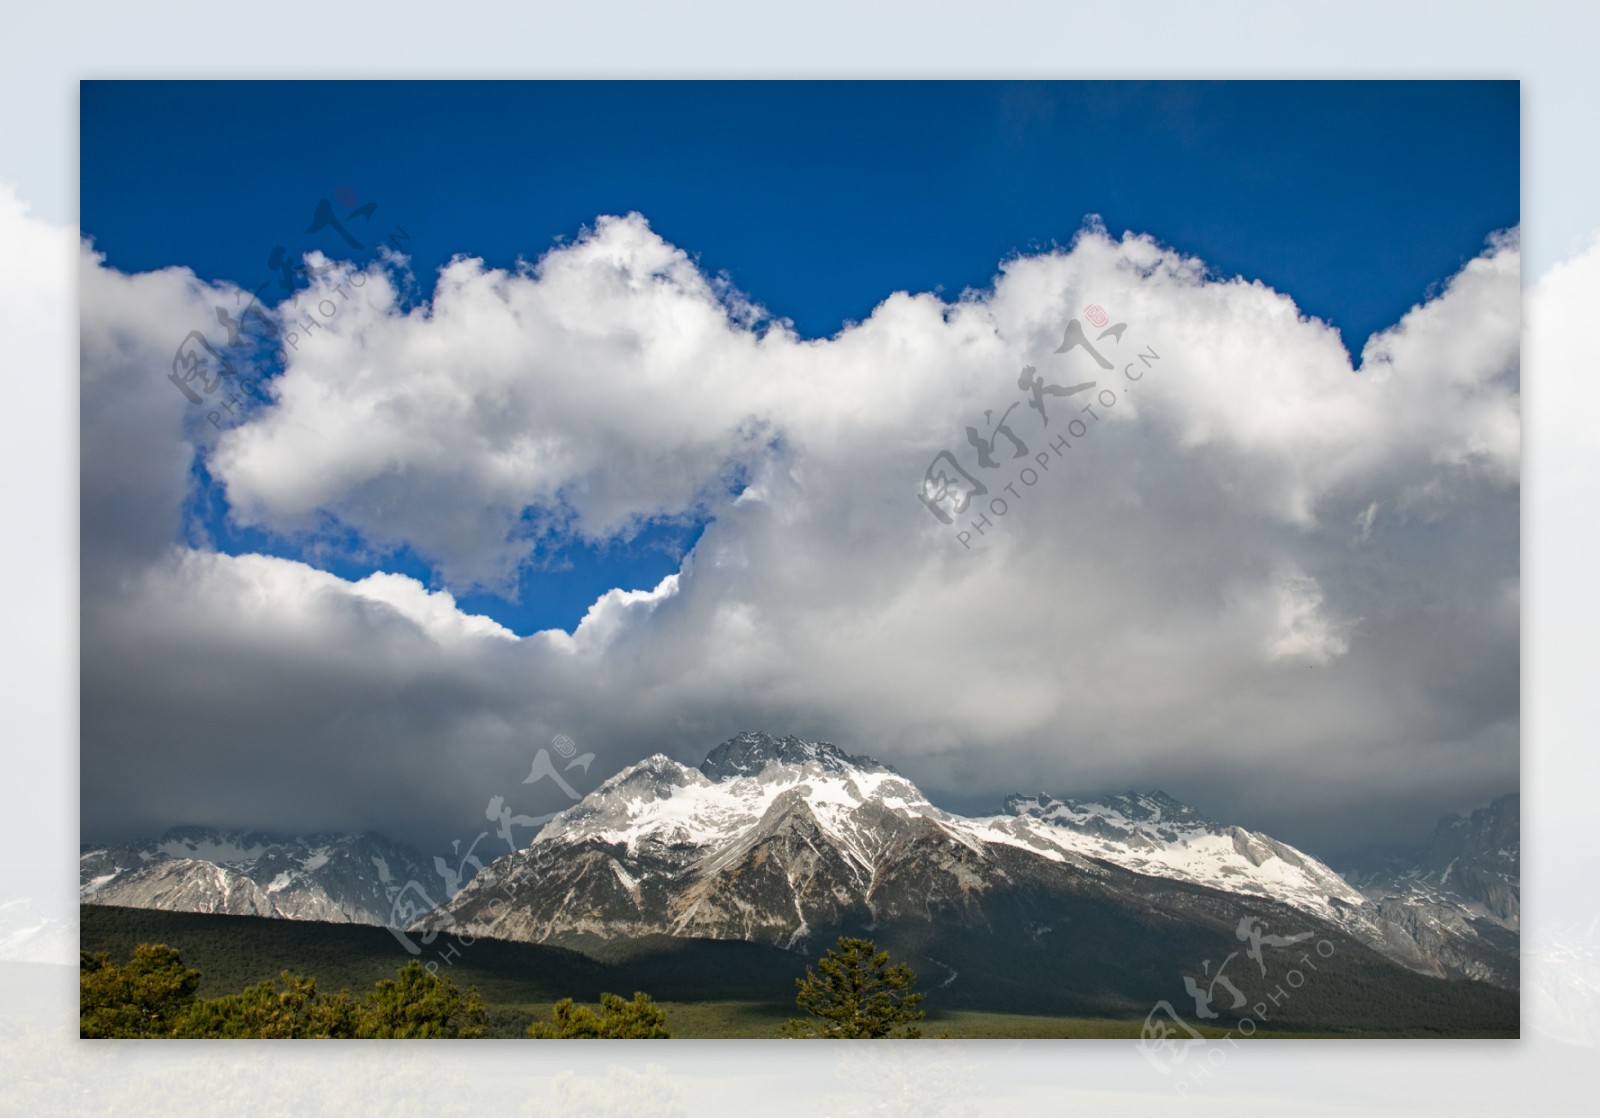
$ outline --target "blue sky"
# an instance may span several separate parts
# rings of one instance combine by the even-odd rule
[[[1337,327],[1354,352],[1482,250],[1486,233],[1519,223],[1518,83],[258,83],[85,82],[82,87],[81,226],[113,268],[129,273],[176,265],[251,288],[271,279],[271,248],[337,250],[330,233],[303,234],[318,198],[376,204],[369,225],[350,225],[359,239],[400,226],[425,296],[435,270],[457,253],[480,256],[493,267],[535,258],[600,215],[640,211],[658,233],[808,337],[830,337],[897,290],[943,292],[986,286],[1005,257],[1068,242],[1090,213],[1205,260],[1217,275],[1259,279]],[[612,587],[647,588],[675,569],[704,526],[688,518],[597,547],[572,542],[534,556],[514,597],[459,593],[461,603],[523,634],[551,626],[570,630],[597,596]],[[441,585],[427,564],[408,551],[373,557],[353,538],[310,544],[231,526],[220,492],[198,465],[194,523],[220,550],[301,558],[347,578],[382,568]]]
[[[478,824],[489,794],[526,773],[529,746],[567,734],[610,774],[654,751],[696,764],[714,744],[750,728],[836,742],[913,772],[936,804],[988,813],[1019,789],[1067,796],[1159,787],[1213,814],[1317,851],[1413,837],[1414,824],[1515,789],[1518,770],[1521,257],[1519,203],[1517,84],[84,84],[81,224],[106,262],[80,269],[80,496],[85,804],[131,835],[186,821],[293,831],[356,827],[447,842]],[[356,262],[318,287],[357,290],[287,362],[270,396],[218,434],[168,380],[178,342],[201,327],[218,337],[217,304],[259,285],[286,333],[297,323],[268,258],[278,246],[296,262],[314,250]],[[1161,371],[1053,428],[1020,404],[1019,367],[1071,373],[1060,331],[1094,303],[1129,323],[1127,345],[1159,351]],[[1010,404],[1048,485],[975,461],[963,431]],[[956,526],[924,505],[929,467],[951,452],[996,495]],[[793,330],[754,327],[719,275]],[[362,263],[398,232],[411,270]],[[175,770],[208,775],[168,794],[139,776]],[[174,663],[202,665],[213,689],[171,674]],[[360,249],[314,219],[322,203]],[[297,775],[334,767],[313,796]],[[1377,330],[1364,370],[1348,362]]]

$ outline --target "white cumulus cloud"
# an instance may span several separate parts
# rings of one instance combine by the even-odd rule
[[[139,752],[221,751],[194,796],[266,825],[279,770],[294,760],[343,772],[365,815],[391,828],[469,826],[500,769],[530,743],[566,732],[615,766],[660,749],[692,761],[723,736],[751,726],[820,736],[890,759],[934,793],[978,809],[1019,788],[1088,792],[1110,785],[1162,785],[1216,812],[1311,841],[1347,828],[1352,811],[1408,829],[1415,816],[1514,787],[1518,761],[1519,251],[1515,234],[1499,234],[1439,292],[1365,345],[1359,371],[1335,330],[1260,283],[1221,278],[1148,236],[1087,230],[1070,248],[1002,261],[991,287],[954,298],[890,292],[869,318],[825,339],[802,339],[632,216],[600,219],[583,238],[509,271],[461,256],[442,271],[426,303],[405,307],[389,270],[340,268],[319,280],[340,311],[299,339],[269,401],[224,434],[207,434],[157,374],[135,374],[211,296],[182,271],[127,278],[85,258],[85,387],[112,385],[102,418],[116,437],[84,443],[84,473],[128,498],[86,507],[86,533],[142,542],[118,592],[85,600],[85,787],[122,787],[128,743],[117,727],[139,726]],[[462,613],[455,596],[508,584],[552,542],[625,537],[655,519],[710,519],[683,568],[654,588],[620,587],[599,598],[573,630],[513,638],[492,620]],[[375,552],[406,546],[435,567],[438,586],[382,573],[353,584],[290,561],[169,550],[189,465],[197,454],[224,486],[236,521],[300,540],[309,556],[353,538]],[[956,525],[941,525],[917,497],[926,469],[942,449],[992,488]],[[244,741],[210,702],[185,701],[153,673],[195,655],[230,669],[230,700],[253,721]],[[1116,360],[1108,373],[1081,350],[1058,354],[1066,324],[1093,303],[1126,329],[1096,343]],[[995,470],[982,470],[964,432],[1004,413],[1027,455],[1000,437]],[[1049,426],[1018,386],[1025,365],[1053,384],[1095,383],[1092,391],[1043,398]],[[122,815],[178,815],[180,805],[149,802]],[[1122,371],[1137,352],[1158,355],[1133,382]],[[296,812],[335,808],[301,797]]]

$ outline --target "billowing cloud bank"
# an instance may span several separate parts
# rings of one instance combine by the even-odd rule
[[[443,270],[427,302],[406,310],[394,268],[339,266],[278,323],[297,336],[266,403],[217,428],[166,381],[174,346],[224,298],[182,271],[125,277],[82,250],[83,776],[85,833],[137,831],[183,821],[280,828],[368,827],[431,842],[481,827],[488,796],[522,797],[522,812],[559,807],[519,784],[533,750],[561,732],[598,753],[597,774],[659,749],[691,761],[725,735],[750,727],[813,735],[887,759],[952,806],[979,810],[1010,790],[1161,786],[1210,810],[1312,845],[1416,833],[1416,819],[1515,787],[1518,773],[1519,254],[1515,234],[1499,234],[1435,297],[1365,344],[1357,372],[1337,332],[1261,284],[1221,278],[1150,238],[1086,229],[1070,249],[1003,262],[991,288],[954,300],[898,293],[832,339],[804,340],[632,216],[603,218],[581,239],[511,273],[462,257]],[[654,588],[620,588],[597,601],[575,631],[516,636],[490,619],[461,613],[453,596],[506,587],[553,542],[624,537],[654,520],[711,518],[683,569]],[[179,546],[194,461],[222,484],[235,521],[319,548],[408,549],[434,567],[438,587],[382,572],[354,584],[298,562]],[[944,525],[919,497],[931,463],[944,450],[991,491]],[[1030,365],[1046,385],[1095,385],[1032,407],[1017,378]],[[987,471],[964,429],[988,436],[1003,414],[1016,441],[998,433]],[[1111,369],[1080,348],[1056,353],[1075,318]]]

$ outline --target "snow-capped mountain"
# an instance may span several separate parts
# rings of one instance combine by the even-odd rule
[[[964,817],[936,807],[894,767],[825,743],[746,732],[720,745],[695,769],[658,754],[626,768],[549,822],[526,849],[495,861],[426,922],[504,939],[582,944],[655,935],[745,940],[804,951],[844,930],[910,937],[937,966],[948,966],[930,943],[957,929],[988,943],[1011,937],[1020,951],[1096,923],[1109,938],[1181,927],[1232,928],[1242,916],[1272,914],[1278,928],[1311,920],[1414,971],[1439,977],[1482,979],[1512,989],[1518,985],[1516,798],[1504,798],[1468,818],[1443,820],[1426,849],[1350,881],[1311,856],[1264,834],[1218,823],[1162,792],[1130,793],[1086,802],[1016,794],[995,817]],[[154,841],[83,852],[80,897],[87,903],[384,925],[399,924],[394,902],[407,882],[433,880],[416,853],[375,835],[290,838],[177,827]]]
[[[1509,988],[1518,987],[1518,939],[1515,920],[1518,888],[1515,853],[1518,842],[1515,795],[1502,798],[1467,821],[1454,817],[1441,821],[1430,846],[1391,875],[1352,881],[1311,856],[1261,833],[1219,824],[1161,792],[1110,796],[1099,802],[1058,801],[1046,795],[1007,797],[1006,811],[1051,823],[1056,843],[1075,835],[1074,850],[1144,874],[1181,879],[1236,894],[1270,897],[1324,919],[1410,969],[1445,977],[1478,979]],[[1484,919],[1487,906],[1471,899],[1482,894],[1511,912],[1511,920]],[[1475,893],[1446,886],[1453,873]],[[1509,875],[1504,857],[1510,844]]]
[[[80,898],[85,903],[198,912],[240,914],[377,925],[390,924],[394,899],[406,882],[424,876],[418,854],[377,834],[286,837],[178,826],[149,842],[85,850],[80,857]]]
[[[1026,834],[1089,858],[1102,859],[1141,874],[1185,880],[1227,892],[1275,898],[1298,909],[1338,922],[1345,907],[1362,905],[1364,896],[1321,861],[1263,834],[1216,823],[1161,791],[1110,796],[1099,802],[1061,801],[1047,795],[1007,797],[1005,812],[1045,828],[1029,827]]]
[[[740,939],[797,948],[837,930],[916,924],[1026,931],[1037,939],[1059,926],[1065,898],[1106,898],[1181,921],[1214,920],[1222,913],[1266,906],[1322,921],[1408,968],[1430,975],[1507,979],[1503,961],[1483,965],[1477,934],[1423,922],[1420,936],[1403,905],[1388,913],[1317,859],[1260,833],[1219,825],[1163,793],[1129,794],[1087,804],[1041,796],[1007,798],[1005,815],[970,819],[939,809],[893,767],[825,744],[747,732],[715,748],[697,770],[658,754],[624,770],[547,824],[527,849],[494,862],[450,902],[448,919],[475,934],[536,941],[611,940],[653,934]]]
[[[495,878],[463,889],[449,908],[456,920],[511,939],[542,940],[581,934],[610,939],[651,933],[754,940],[789,947],[805,941],[812,928],[866,923],[895,911],[895,887],[908,869],[920,872],[932,892],[907,904],[961,906],[975,878],[968,864],[985,859],[989,850],[967,821],[935,808],[905,777],[870,758],[849,756],[830,744],[744,733],[714,749],[698,770],[657,754],[613,776],[582,801],[550,821],[527,850],[497,861],[482,873]],[[921,855],[921,864],[907,865],[904,855]]]

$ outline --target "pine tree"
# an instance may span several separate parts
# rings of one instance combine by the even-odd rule
[[[237,994],[196,1001],[178,1023],[176,1036],[212,1038],[353,1038],[362,1036],[362,1023],[359,1006],[346,990],[330,995],[319,993],[315,979],[296,976],[286,971],[280,975],[281,990],[275,989],[273,981],[263,981]]]
[[[920,1007],[922,995],[911,990],[916,978],[908,964],[889,964],[889,953],[879,951],[871,940],[841,936],[836,946],[820,958],[815,971],[808,968],[806,978],[797,979],[797,1005],[812,1016],[808,1019],[791,1019],[783,1029],[789,1036],[833,1038],[885,1038],[904,1028],[902,1037],[921,1037],[920,1029],[911,1024],[925,1016]]]
[[[395,978],[380,980],[359,1007],[360,1036],[368,1038],[468,1038],[482,1036],[485,1006],[475,987],[463,992],[449,979],[429,971],[413,959],[399,970]]]
[[[165,945],[139,945],[127,965],[114,964],[106,953],[80,953],[80,1036],[86,1038],[143,1038],[171,1036],[193,1003],[201,976],[198,971],[184,966],[177,950]]]
[[[528,1037],[544,1039],[574,1038],[653,1039],[671,1037],[665,1026],[665,1012],[644,992],[636,992],[632,1003],[610,993],[602,993],[600,1013],[575,1004],[572,999],[563,999],[553,1009],[550,1021],[533,1023],[528,1030]]]
[[[319,992],[315,980],[283,972],[278,986],[268,979],[235,994],[207,1000],[195,997],[201,973],[184,965],[177,950],[165,945],[140,945],[127,965],[116,964],[105,954],[80,953],[80,1032],[82,1037],[293,1038],[464,1038],[482,1036],[485,1007],[475,988],[463,992],[452,982],[411,961],[357,1002],[346,990],[330,995]]]

